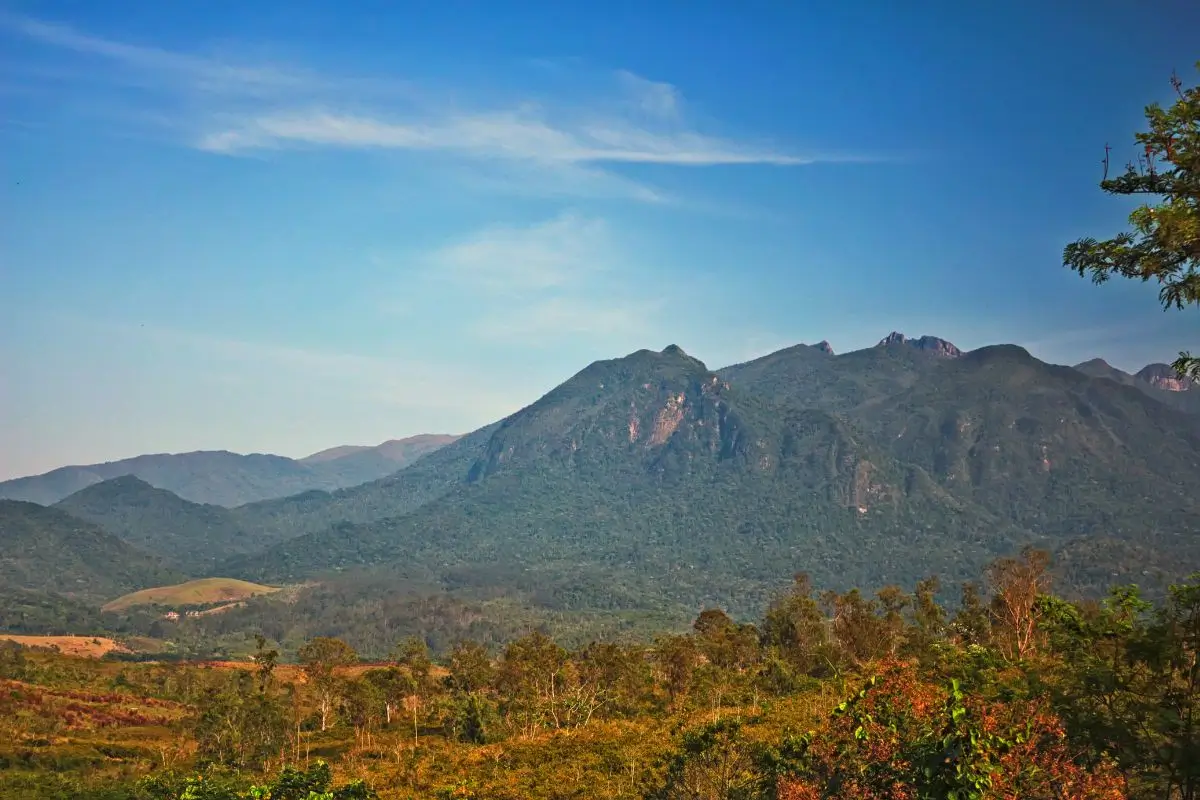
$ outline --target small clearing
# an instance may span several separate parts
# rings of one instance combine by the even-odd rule
[[[102,637],[67,635],[63,636],[46,636],[6,634],[0,633],[0,640],[12,641],[27,647],[52,649],[68,656],[92,658],[100,658],[112,651],[128,652],[128,648],[110,638]]]
[[[119,611],[138,606],[157,606],[169,608],[234,603],[259,595],[277,592],[279,588],[228,578],[205,578],[170,586],[154,587],[127,594],[104,605],[102,611]]]

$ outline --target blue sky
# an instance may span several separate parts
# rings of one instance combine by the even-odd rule
[[[1062,245],[1082,235],[1111,236],[1132,207],[1096,189],[1104,143],[1124,162],[1148,101],[1169,101],[1172,69],[1193,82],[1200,6],[1165,1],[1153,15],[1134,2],[964,4],[957,2],[534,3],[80,2],[0,2],[0,382],[0,478],[151,452],[221,449],[301,455],[332,445],[471,429],[518,409],[593,360],[676,343],[714,368],[795,343],[828,339],[839,352],[871,345],[891,331],[944,336],[964,348],[1013,341],[1058,364],[1099,356],[1130,370],[1200,345],[1196,314],[1159,310],[1153,286],[1090,284],[1060,267]]]

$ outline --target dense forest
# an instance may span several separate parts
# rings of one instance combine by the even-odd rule
[[[536,629],[494,648],[466,639],[435,655],[419,637],[399,642],[385,661],[366,663],[341,639],[318,636],[303,645],[294,663],[284,663],[274,643],[260,637],[253,657],[240,662],[138,663],[114,655],[92,661],[6,644],[0,651],[1,794],[7,798],[105,798],[109,800],[229,800],[236,798],[736,798],[1195,798],[1200,795],[1200,575],[1173,587],[1161,604],[1145,601],[1135,586],[1115,587],[1103,601],[1069,602],[1051,592],[1047,552],[1028,549],[990,564],[979,582],[963,583],[953,611],[938,603],[939,581],[931,576],[907,590],[891,585],[875,593],[819,591],[803,573],[771,602],[757,624],[739,622],[715,607],[700,613],[687,634],[663,634],[647,645],[599,641],[569,650]]]

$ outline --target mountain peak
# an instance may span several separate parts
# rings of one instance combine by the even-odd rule
[[[108,489],[115,489],[128,490],[133,489],[144,490],[146,489],[159,491],[153,485],[134,474],[128,473],[94,484],[90,488],[102,486]]]
[[[1043,363],[1038,361],[1024,348],[1018,345],[1010,344],[1002,344],[983,347],[966,354],[967,360],[979,364],[985,364],[998,363],[1004,361],[1023,363]]]
[[[1094,358],[1087,361],[1075,365],[1074,369],[1103,368],[1112,369],[1112,366],[1102,358]]]
[[[1146,366],[1136,373],[1135,377],[1160,389],[1173,392],[1191,391],[1196,386],[1193,382],[1180,376],[1171,365],[1163,363],[1155,363]]]
[[[826,340],[822,340],[819,344],[812,346],[816,349],[830,355],[836,355],[830,343]]]
[[[914,339],[907,338],[902,332],[893,331],[878,343],[877,347],[885,347],[895,345],[907,345],[940,357],[955,358],[964,355],[962,351],[951,342],[937,337],[925,335]]]
[[[660,352],[663,356],[681,357],[689,357],[687,353],[682,348],[675,344],[670,344]]]

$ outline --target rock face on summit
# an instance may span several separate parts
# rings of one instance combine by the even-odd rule
[[[940,357],[955,358],[962,355],[962,351],[955,345],[941,338],[926,335],[915,339],[910,339],[900,332],[893,332],[879,342],[878,346],[884,347],[892,345],[907,345],[919,350],[929,352]]]
[[[1135,375],[1136,378],[1165,391],[1178,392],[1187,391],[1195,389],[1195,384],[1191,381],[1180,376],[1171,366],[1161,363],[1147,365]]]
[[[1093,359],[1074,366],[1075,370],[1094,378],[1106,378],[1127,386],[1133,387],[1164,404],[1190,414],[1200,414],[1200,390],[1195,383],[1183,379],[1169,365],[1160,363],[1148,365],[1135,374],[1131,374],[1111,366],[1101,359]]]

